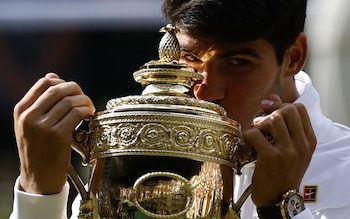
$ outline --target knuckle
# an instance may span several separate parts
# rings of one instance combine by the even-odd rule
[[[81,119],[86,116],[86,112],[85,107],[75,107],[71,109],[71,113],[73,117],[79,118]]]
[[[284,120],[283,113],[282,111],[276,111],[270,115],[268,119],[269,119],[271,123],[274,123]]]
[[[252,128],[248,130],[243,133],[243,139],[248,139],[255,136],[259,133],[261,132],[259,130],[255,128]]]
[[[46,91],[48,93],[51,95],[57,93],[59,89],[58,88],[57,86],[49,86]]]
[[[48,87],[52,85],[52,80],[48,79],[50,78],[44,77],[42,78],[40,78],[37,83],[39,86],[40,87]]]
[[[264,142],[265,136],[264,138],[262,131],[257,128],[252,128],[243,133],[243,136],[242,134],[244,144],[248,145],[252,145],[261,144],[263,140]]]
[[[32,125],[33,121],[35,121],[33,114],[31,110],[28,110],[18,115],[18,119],[17,119],[19,123],[23,124],[23,126],[31,126],[31,123]]]
[[[25,109],[25,107],[23,103],[22,102],[18,102],[14,107],[13,110],[13,114],[14,118],[18,118]]]
[[[66,106],[67,108],[71,108],[75,106],[75,102],[73,96],[66,96],[62,98],[60,102]]]
[[[275,111],[271,114],[270,114],[266,120],[266,125],[271,126],[271,127],[277,125],[277,124],[281,124],[284,123],[285,113],[284,113],[281,111]]]
[[[63,82],[65,83],[60,83],[55,85],[51,84],[53,85],[48,84],[47,87],[47,92],[51,94],[67,93],[67,90],[72,93],[77,93],[81,92],[81,89],[79,85],[75,82]]]
[[[68,81],[70,82],[66,82],[67,86],[69,86],[73,88],[72,90],[75,90],[79,92],[80,93],[82,93],[82,90],[78,83],[77,83],[73,81]]]
[[[301,103],[294,103],[293,105],[297,108],[301,110],[305,110],[306,112],[306,108],[305,105],[304,105]]]
[[[290,114],[298,112],[298,105],[296,104],[287,104],[282,108],[281,109],[281,113],[284,114]]]

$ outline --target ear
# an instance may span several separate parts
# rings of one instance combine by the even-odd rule
[[[301,70],[302,70],[306,62],[307,56],[308,47],[307,44],[307,38],[305,34],[306,33],[299,33],[294,42],[287,50],[284,59],[284,63],[286,71],[284,72],[286,72],[285,76],[288,77],[293,76],[299,72]]]

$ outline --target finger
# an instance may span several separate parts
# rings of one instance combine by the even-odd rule
[[[59,79],[59,76],[55,73],[49,72],[51,73],[48,73],[44,76],[47,78],[55,78]]]
[[[300,112],[298,108],[295,104],[289,104],[284,107],[282,112],[283,114],[283,116],[288,127],[289,133],[292,139],[293,138],[304,137],[304,127],[303,122],[300,116]],[[301,107],[303,106],[298,106]]]
[[[269,142],[263,134],[258,128],[254,128],[254,127],[245,132],[243,135],[243,138],[246,146],[247,145],[249,147],[253,147],[256,152],[258,157],[264,156],[265,153],[270,153],[272,148],[269,146],[271,146]]]
[[[66,82],[64,83],[60,83],[54,86],[50,86],[33,104],[31,107],[35,109],[37,114],[45,114],[49,111],[60,101],[65,97],[70,96],[78,95],[82,95],[83,93],[79,85],[78,85],[74,82]]]
[[[55,127],[59,130],[62,130],[68,133],[69,134],[71,134],[75,128],[80,122],[83,119],[88,118],[92,116],[93,112],[91,109],[91,107],[84,105],[81,106],[72,108],[71,109],[60,121],[56,123]]]
[[[270,115],[262,122],[258,126],[259,130],[266,136],[268,136],[272,138],[275,145],[280,145],[283,150],[283,148],[287,149],[289,145],[290,146],[304,150],[306,145],[310,145],[309,142],[315,142],[315,139],[312,127],[306,109],[303,105],[299,104],[283,104],[280,109],[275,111]]]
[[[14,109],[14,117],[16,118],[23,112],[31,106],[50,86],[54,86],[65,81],[61,79],[56,77],[53,77],[54,74],[52,72],[51,76],[42,78],[37,81],[28,91],[24,96],[16,105]]]
[[[86,106],[89,110],[88,115],[82,115],[82,117],[78,117],[79,120],[87,118],[87,116],[91,116],[95,111],[95,108],[90,98],[85,95],[75,95],[73,96],[67,96],[63,98],[52,107],[45,117],[46,119],[45,123],[46,122],[50,125],[54,125],[58,123],[65,115],[69,113],[73,108]]]
[[[260,123],[257,127],[269,142],[269,143],[275,145],[273,146],[284,145],[288,145],[290,140],[290,136],[287,124],[286,125],[285,119],[281,111],[282,110],[278,110],[273,112],[273,113],[266,117],[266,119]]]
[[[296,148],[300,147],[304,147],[307,142],[305,141],[307,138],[306,136],[313,133],[310,121],[308,117],[308,114],[305,108],[302,104],[287,104],[280,109],[282,110],[278,110],[273,113],[274,114],[280,114],[280,116],[284,119],[289,136],[291,140],[291,141],[295,142],[294,145]],[[305,133],[305,127],[308,131],[308,134]]]

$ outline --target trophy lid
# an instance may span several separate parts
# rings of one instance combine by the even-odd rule
[[[159,60],[153,60],[144,64],[139,70],[133,73],[135,81],[139,82],[143,87],[142,96],[129,96],[113,99],[107,102],[107,109],[133,108],[140,103],[142,108],[144,108],[151,104],[155,108],[155,104],[160,107],[166,107],[170,105],[173,107],[179,106],[182,108],[186,106],[191,109],[196,108],[197,111],[217,114],[221,116],[226,116],[226,111],[219,105],[209,102],[192,98],[190,98],[192,93],[192,88],[195,82],[201,81],[203,78],[202,74],[197,73],[195,69],[184,63],[179,63],[180,53],[180,47],[175,35],[177,29],[171,25],[168,25],[160,29],[160,32],[165,32],[159,44]]]

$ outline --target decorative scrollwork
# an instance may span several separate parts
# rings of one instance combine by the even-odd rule
[[[199,145],[200,145],[199,149],[206,154],[212,154],[218,152],[223,152],[220,150],[222,149],[217,146],[219,146],[218,137],[217,139],[218,134],[211,130],[204,130],[200,135],[199,141]]]
[[[168,141],[167,130],[163,125],[154,123],[148,123],[150,124],[145,124],[141,129],[141,136],[140,140],[144,145],[145,143],[146,147],[154,149],[155,148],[161,148],[165,146],[161,146]]]
[[[224,154],[233,155],[237,149],[237,145],[239,145],[235,143],[238,141],[240,142],[240,138],[237,137],[230,134],[224,134],[221,136],[220,143],[221,141],[220,145],[222,146],[221,150]]]
[[[185,149],[190,149],[194,147],[195,142],[197,139],[197,130],[192,127],[182,125],[178,125],[180,126],[173,127],[171,134],[171,140],[175,148],[179,148],[180,150]]]
[[[121,146],[125,147],[129,147],[131,145],[135,144],[135,143],[137,140],[137,136],[138,126],[133,124],[127,123],[122,123],[117,126],[117,131],[116,133],[119,140]]]
[[[238,146],[237,141],[240,141],[240,130],[236,127],[228,125],[224,123],[215,123],[214,118],[210,118],[204,119],[200,116],[193,116],[187,117],[182,114],[170,114],[151,112],[144,112],[141,114],[136,114],[132,116],[121,113],[109,116],[101,115],[93,120],[91,124],[92,132],[90,144],[91,152],[91,159],[94,159],[106,156],[118,155],[118,153],[127,154],[144,154],[160,156],[177,156],[206,161],[213,161],[226,164],[230,162],[232,167],[236,161],[241,162],[242,157],[238,158],[234,158],[237,154]]]

